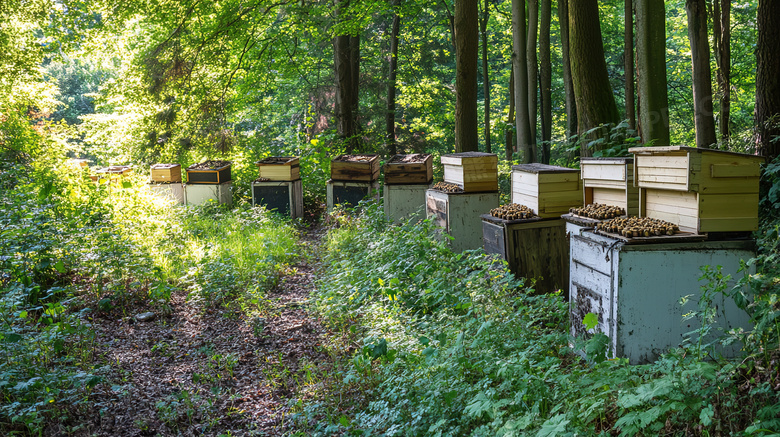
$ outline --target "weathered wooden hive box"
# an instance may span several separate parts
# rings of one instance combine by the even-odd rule
[[[379,185],[377,181],[363,182],[356,182],[329,180],[326,187],[326,201],[327,211],[331,212],[335,205],[342,205],[350,207],[354,207],[358,205],[360,201],[371,198],[378,199]]]
[[[454,154],[442,155],[441,162],[444,168],[443,182],[459,185],[466,193],[498,191],[498,186],[497,155],[488,153],[478,152],[464,152]]]
[[[399,154],[392,157],[384,166],[385,184],[393,185],[429,184],[433,180],[432,159],[432,154]]]
[[[151,181],[155,183],[177,183],[182,181],[181,168],[181,164],[155,164],[151,166]]]
[[[212,160],[192,165],[186,169],[187,177],[188,184],[220,184],[231,181],[231,162],[227,161]]]
[[[221,204],[232,205],[232,181],[227,181],[219,184],[211,183],[198,183],[194,184],[190,183],[185,186],[185,203],[189,205],[202,205],[211,202],[217,202]]]
[[[512,203],[528,206],[539,216],[543,218],[559,217],[568,212],[569,208],[583,205],[583,194],[580,183],[580,170],[569,168],[535,163],[516,165],[512,167]]]
[[[498,191],[471,193],[466,192],[454,193],[449,193],[435,189],[428,189],[426,193],[425,201],[426,209],[426,216],[445,233],[449,234],[452,238],[447,241],[453,252],[483,248],[483,235],[481,231],[482,227],[480,215],[485,213],[499,206],[499,196]]]
[[[378,179],[380,170],[379,160],[379,156],[375,154],[364,154],[362,155],[341,155],[335,158],[331,162],[331,179],[334,181],[354,181],[371,182]]]
[[[300,170],[299,157],[269,157],[257,162],[259,173],[259,178],[266,179],[269,181],[294,181],[300,179]]]
[[[741,261],[755,256],[755,245],[753,241],[745,240],[692,242],[658,239],[653,243],[632,240],[624,241],[586,231],[570,234],[570,268],[569,301],[571,335],[576,336],[584,334],[586,329],[582,322],[586,314],[593,313],[599,317],[595,331],[605,333],[610,338],[608,358],[621,357],[627,358],[631,364],[641,364],[655,361],[665,351],[682,343],[687,334],[700,327],[696,318],[684,321],[683,315],[694,310],[708,280],[701,275],[701,266],[722,266],[723,275],[733,275],[728,288],[736,282]],[[725,329],[737,328],[750,329],[750,316],[736,305],[733,299],[721,293],[714,293],[712,304],[717,309],[717,320],[713,326]],[[711,356],[722,354],[728,357],[740,356],[742,345],[735,343],[728,346],[718,345],[711,334],[704,342],[713,344],[706,347]],[[684,307],[679,300],[685,296],[690,296],[690,300]],[[756,271],[753,265],[748,272]]]
[[[741,232],[758,230],[758,206],[760,166],[765,158],[745,154],[680,146],[663,147],[640,147],[628,149],[635,156],[634,179],[640,190],[639,215],[668,221],[677,224],[682,231],[698,233],[721,232]]]
[[[302,182],[300,178],[296,180],[292,181],[273,181],[257,180],[252,183],[252,205],[263,205],[268,211],[275,211],[283,215],[287,215],[293,218],[303,217],[303,205]]]
[[[639,188],[634,185],[633,158],[622,157],[618,158],[604,158],[582,157],[581,162],[581,175],[583,190],[584,204],[599,203],[623,208],[627,215],[635,216],[639,215]]]
[[[532,278],[536,280],[535,290],[541,293],[547,293],[560,289],[564,291],[564,296],[568,298],[569,268],[569,245],[566,236],[565,224],[562,219],[548,218],[550,219],[537,218],[514,220],[506,220],[487,214],[481,215],[483,229],[484,249],[486,253],[498,255],[506,261],[511,271],[518,277]]]

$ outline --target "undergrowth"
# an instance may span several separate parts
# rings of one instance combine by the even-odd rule
[[[244,205],[232,210],[211,204],[204,207],[173,207],[170,202],[149,195],[141,177],[111,184],[94,184],[85,174],[62,163],[42,162],[4,162],[0,180],[0,301],[0,434],[41,435],[50,423],[59,423],[58,428],[74,433],[80,426],[72,419],[85,411],[91,388],[105,380],[111,369],[102,366],[92,325],[96,316],[131,316],[144,307],[166,314],[171,296],[177,290],[186,292],[190,302],[205,309],[217,305],[237,304],[247,313],[259,307],[266,291],[276,284],[281,271],[296,257],[297,232],[289,221]]]
[[[699,312],[705,325],[679,348],[670,350],[652,364],[631,366],[623,359],[604,360],[596,335],[590,340],[569,338],[567,305],[558,294],[538,296],[528,292],[528,285],[508,274],[505,267],[478,250],[455,254],[435,238],[430,222],[390,226],[376,208],[368,207],[360,216],[342,216],[325,243],[325,263],[319,274],[317,306],[343,343],[356,345],[321,379],[320,386],[338,390],[334,393],[322,389],[316,402],[298,405],[297,419],[303,433],[317,435],[531,435],[542,436],[577,435],[775,435],[780,430],[778,389],[777,292],[752,295],[746,308],[758,325],[750,332],[733,332],[724,342],[737,337],[746,344],[744,360],[706,359],[695,334],[707,334],[706,301]],[[702,294],[729,293],[717,269],[704,271],[710,283],[703,288]],[[584,358],[572,352],[571,343],[591,352]],[[740,282],[754,284],[763,276],[751,275]]]

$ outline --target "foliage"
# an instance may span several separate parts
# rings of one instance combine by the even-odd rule
[[[300,406],[297,418],[308,434],[317,435],[346,434],[391,435],[631,435],[683,434],[693,428],[698,435],[723,431],[764,436],[779,425],[770,418],[779,396],[768,381],[778,380],[776,369],[766,372],[778,347],[771,336],[761,346],[746,339],[760,334],[734,332],[718,338],[712,318],[712,296],[722,293],[737,296],[740,284],[732,291],[717,270],[706,271],[707,284],[693,316],[703,323],[679,349],[673,349],[653,363],[631,367],[624,359],[604,359],[606,344],[602,333],[582,342],[568,338],[566,305],[558,295],[529,295],[501,264],[477,251],[451,254],[427,222],[387,226],[381,214],[368,208],[360,217],[341,217],[340,226],[329,234],[324,268],[320,273],[317,304],[332,326],[359,346],[337,366],[338,371],[325,376],[325,385],[339,385],[344,393],[364,393],[347,402],[331,393],[323,393],[318,403]],[[774,350],[760,363],[726,361],[704,353],[708,342],[742,339],[749,351]],[[772,312],[756,311],[766,323],[758,323],[764,336],[778,327],[777,321],[764,319]],[[582,360],[567,346],[573,341],[588,352],[588,361]]]

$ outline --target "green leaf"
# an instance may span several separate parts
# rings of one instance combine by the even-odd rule
[[[22,336],[20,334],[14,333],[6,333],[4,337],[5,342],[10,343],[14,343],[18,342],[22,340]]]
[[[428,345],[430,341],[427,337],[423,336],[418,338],[419,342],[423,345]]]
[[[542,426],[541,429],[537,432],[536,437],[553,437],[558,436],[562,434],[566,431],[566,425],[570,422],[564,414],[559,414],[548,419]]]
[[[587,330],[591,330],[595,328],[598,324],[598,316],[595,314],[591,312],[591,313],[586,314],[583,319],[583,323],[585,326]]]
[[[54,267],[58,272],[62,274],[66,273],[66,269],[62,260],[58,260],[55,264]]]
[[[350,426],[350,422],[348,418],[347,417],[342,415],[339,419],[339,423],[343,426],[345,427],[349,427]]]

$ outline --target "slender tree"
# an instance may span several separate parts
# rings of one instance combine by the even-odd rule
[[[516,115],[515,120],[516,126],[517,146],[523,154],[522,161],[526,163],[535,162],[535,144],[532,140],[528,109],[528,79],[526,59],[526,26],[524,0],[512,0],[513,55],[512,59],[514,74],[514,88]]]
[[[576,104],[574,96],[573,85],[569,53],[569,35],[568,0],[558,0],[557,4],[558,16],[558,22],[560,27],[562,58],[563,64],[562,66],[565,97],[566,119],[566,130],[567,142],[577,131],[577,119]]]
[[[509,93],[509,109],[506,124],[507,127],[505,132],[506,160],[510,163],[512,160],[514,149],[514,144],[517,137],[514,133],[514,129],[509,126],[515,126],[515,103],[514,66],[510,66]]]
[[[632,0],[624,0],[624,57],[625,91],[625,104],[626,118],[631,129],[636,129],[635,97],[634,78],[634,57],[633,30],[634,26],[633,13],[633,4]]]
[[[393,6],[395,10],[393,17],[390,41],[390,52],[388,62],[389,66],[388,79],[387,105],[386,120],[386,145],[391,156],[397,154],[397,145],[395,131],[395,115],[396,93],[397,61],[400,24],[400,16],[397,9],[400,5],[400,0],[393,0]]]
[[[477,75],[478,43],[478,0],[457,0],[455,4],[454,26],[456,54],[456,99],[455,122],[455,144],[457,152],[478,151]]]
[[[538,104],[538,70],[537,43],[539,12],[539,0],[527,0],[527,10],[528,14],[527,21],[526,58],[528,77],[527,81],[528,93],[528,111],[529,123],[531,131],[531,140],[533,144],[534,150],[536,150],[537,133]]]
[[[756,138],[757,148],[760,154],[769,158],[773,159],[780,155],[780,73],[780,26],[777,25],[776,18],[780,16],[780,2],[773,0],[759,0],[758,9],[758,36],[756,52],[757,60],[756,83]]]
[[[491,127],[490,104],[490,83],[488,57],[488,42],[487,27],[489,16],[489,0],[485,0],[480,20],[480,30],[482,46],[481,54],[482,58],[483,91],[484,97],[484,127],[485,147],[486,153],[491,153]]]
[[[669,145],[669,124],[665,52],[666,48],[665,29],[665,10],[663,0],[635,0],[637,32],[636,37],[637,81],[641,140],[646,143],[652,141],[657,145]]]
[[[540,29],[540,42],[539,46],[540,62],[540,85],[541,119],[541,135],[542,147],[541,162],[547,164],[550,162],[550,151],[552,135],[552,73],[551,50],[550,33],[551,29],[551,6],[552,0],[541,0],[540,16],[541,20]]]
[[[731,0],[713,0],[713,43],[717,69],[716,76],[718,88],[719,104],[718,131],[719,129],[721,139],[724,143],[728,143],[731,134],[730,130],[731,84]]]
[[[707,31],[707,14],[705,0],[686,0],[686,8],[688,23],[688,33],[691,49],[693,72],[693,83],[694,113],[696,146],[702,148],[708,148],[712,145],[717,143],[713,110],[710,61]]]
[[[616,123],[620,120],[613,93],[608,78],[599,21],[597,0],[575,0],[568,3],[570,31],[569,40],[569,51],[578,119],[578,131],[581,136],[588,130],[606,123]],[[583,141],[582,155],[587,157],[590,153]]]

